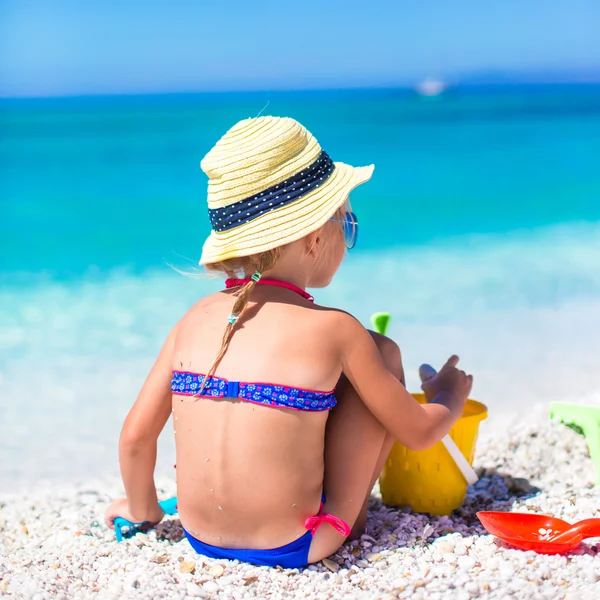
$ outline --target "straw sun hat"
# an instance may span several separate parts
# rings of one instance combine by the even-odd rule
[[[223,136],[202,160],[201,167],[208,177],[208,205],[212,231],[204,244],[200,265],[263,252],[298,240],[322,227],[345,202],[349,194],[354,188],[370,179],[374,166],[356,167],[332,161],[309,132],[294,119],[265,116],[240,121]]]

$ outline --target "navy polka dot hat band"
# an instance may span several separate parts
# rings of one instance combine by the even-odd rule
[[[214,209],[209,209],[209,215],[213,230],[219,232],[228,230],[250,221],[267,212],[272,211],[297,200],[314,189],[318,188],[331,174],[336,166],[326,152],[322,151],[316,161],[304,170],[279,184],[273,186],[258,194],[225,207]]]
[[[374,166],[355,167],[332,160],[315,139],[301,124],[290,118],[261,117],[240,121],[220,139],[200,163],[208,178],[208,208],[212,231],[204,245],[200,262],[204,265],[259,253],[297,241],[322,227],[346,202],[349,194],[354,188],[370,179]]]

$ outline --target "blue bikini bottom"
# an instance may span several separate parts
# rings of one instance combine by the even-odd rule
[[[207,544],[197,539],[184,529],[185,534],[190,544],[196,552],[210,558],[236,560],[258,565],[287,568],[302,568],[308,566],[308,556],[313,536],[312,531],[308,531],[298,539],[286,545],[272,549],[231,549],[221,548]]]
[[[196,552],[210,558],[237,560],[257,565],[287,568],[302,568],[308,566],[308,556],[314,534],[321,525],[326,523],[333,527],[337,532],[345,538],[350,535],[351,530],[348,524],[338,517],[324,512],[325,494],[323,491],[319,512],[317,515],[307,518],[304,525],[308,531],[298,539],[286,545],[272,549],[232,549],[222,548],[204,543],[196,538],[184,528],[185,534],[190,544]]]

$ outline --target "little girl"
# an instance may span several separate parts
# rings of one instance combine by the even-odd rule
[[[395,440],[412,449],[424,449],[440,440],[460,416],[472,385],[472,377],[457,369],[456,355],[423,387],[429,403],[420,406],[405,389],[400,350],[392,340],[366,330],[355,318],[343,311],[317,305],[306,289],[328,286],[346,253],[356,242],[358,222],[349,205],[349,193],[372,176],[373,166],[356,168],[332,160],[307,130],[291,118],[260,117],[239,122],[221,138],[200,164],[208,176],[208,205],[212,231],[204,245],[200,265],[226,275],[225,290],[199,300],[171,331],[122,429],[119,446],[121,470],[127,497],[113,502],[105,514],[109,526],[117,516],[157,524],[162,517],[153,478],[159,434],[172,414],[176,444],[178,507],[182,525],[192,547],[205,556],[243,560],[255,564],[298,568],[320,560],[337,551],[347,538],[364,532],[368,497]]]

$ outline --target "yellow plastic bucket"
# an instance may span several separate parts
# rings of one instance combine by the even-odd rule
[[[462,505],[467,489],[468,484],[441,441],[424,451],[412,451],[396,442],[392,448],[379,479],[381,493],[384,504],[394,506],[411,506],[414,511],[446,516]],[[487,417],[487,406],[474,400],[467,400],[462,416],[450,431],[450,435],[471,465],[473,460],[480,422]],[[426,403],[424,394],[412,394],[419,403]]]

